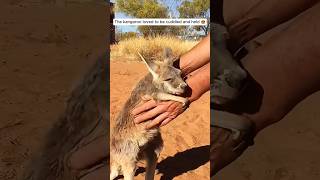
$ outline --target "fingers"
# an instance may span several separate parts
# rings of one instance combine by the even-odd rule
[[[248,27],[249,23],[247,20],[248,19],[244,19],[240,21],[235,24],[231,25],[229,28],[230,32],[235,33],[243,32]]]
[[[153,118],[158,115],[165,112],[165,106],[162,106],[160,105],[156,107],[155,108],[148,111],[136,117],[134,120],[135,123],[139,123]]]
[[[148,110],[144,113],[140,114],[134,118],[134,122],[137,124],[148,120],[153,120],[148,123],[145,128],[148,129],[152,128],[156,126],[162,126],[167,124],[168,123],[184,111],[184,110],[180,102],[176,102],[166,101],[155,105],[157,106],[150,110]],[[154,104],[150,103],[149,105],[151,105],[148,107],[153,107]],[[142,107],[139,111],[143,109]],[[143,108],[146,109],[148,108]]]
[[[248,29],[247,30],[248,26],[247,26],[245,27],[244,28],[244,29],[235,30],[231,33],[233,33],[233,37],[237,38],[240,44],[244,44],[245,43],[244,40],[245,40],[244,36],[247,36],[248,32],[247,33]]]
[[[169,114],[169,112],[164,112],[166,113],[163,113],[158,116],[156,117],[158,118],[156,118],[146,125],[146,129],[149,129],[154,127],[158,125],[164,120],[168,118]]]
[[[173,120],[173,118],[171,117],[166,118],[164,121],[161,122],[160,127],[167,125],[167,124]]]
[[[157,103],[153,100],[149,100],[149,101],[133,109],[131,113],[133,115],[137,115],[143,112],[153,108],[156,107]]]
[[[251,40],[255,37],[262,33],[266,30],[264,24],[263,19],[259,18],[247,18],[240,21],[235,24],[230,26],[229,30],[232,35],[232,37],[236,38],[242,44],[243,44]]]
[[[254,32],[250,32],[253,30],[249,27],[252,27],[254,22],[253,21],[252,19],[245,19],[243,20],[242,20],[233,25],[230,26],[229,30],[232,35],[232,37],[236,38],[241,43],[239,44],[243,44],[254,36],[255,34]]]

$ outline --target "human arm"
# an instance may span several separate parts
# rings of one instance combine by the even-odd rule
[[[274,0],[262,0],[254,6],[246,13],[240,18],[231,22],[227,22],[231,36],[237,40],[241,45],[249,41],[253,38],[278,25],[291,19],[307,9],[311,7],[320,0],[280,0],[282,1]]]
[[[180,62],[179,66],[183,74],[183,75],[187,75],[203,66],[209,62],[210,60],[210,34],[209,34],[204,38],[196,45],[190,50],[184,54],[180,57]]]

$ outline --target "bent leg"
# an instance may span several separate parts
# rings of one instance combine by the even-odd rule
[[[146,160],[147,164],[146,169],[146,173],[145,180],[153,180],[154,178],[156,168],[158,157],[158,156],[154,151],[152,152],[147,152],[146,155]]]

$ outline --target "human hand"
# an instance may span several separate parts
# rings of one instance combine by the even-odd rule
[[[182,105],[182,103],[174,101],[163,101],[158,103],[154,100],[150,100],[146,102],[137,106],[137,107],[133,109],[131,113],[135,116],[134,121],[136,124],[152,119],[152,121],[146,125],[146,129],[148,129],[152,128],[156,126],[163,126],[169,123],[170,122],[183,112],[184,112],[186,108]]]
[[[259,35],[263,33],[266,29],[266,25],[265,27],[266,22],[262,18],[258,18],[246,17],[244,18],[243,18],[233,24],[230,25],[228,29],[229,29],[230,37],[235,39],[242,45]]]

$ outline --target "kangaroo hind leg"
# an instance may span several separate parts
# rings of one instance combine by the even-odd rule
[[[148,151],[150,152],[146,152],[146,173],[145,180],[154,180],[154,178],[157,162],[158,158],[158,154],[154,151]]]

